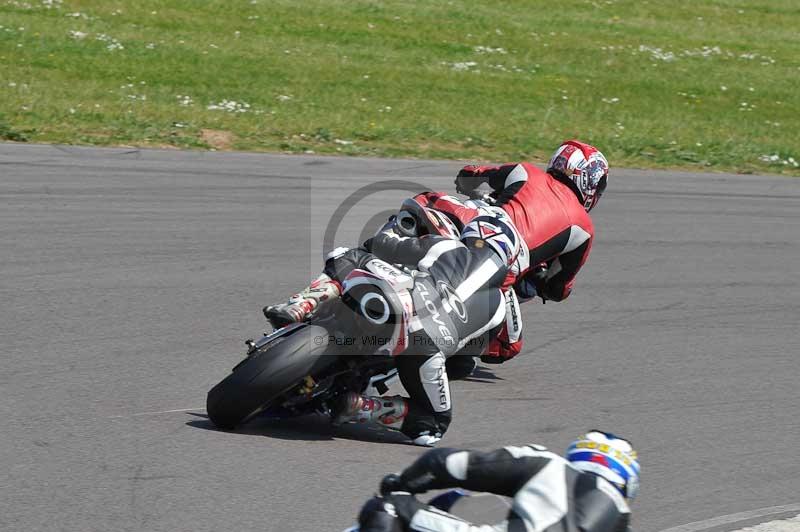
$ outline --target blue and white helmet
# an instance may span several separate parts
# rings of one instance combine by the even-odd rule
[[[505,213],[498,209],[502,213],[496,213],[481,215],[475,218],[466,225],[461,233],[461,241],[471,247],[479,248],[487,245],[500,256],[507,266],[511,266],[516,260],[520,252],[522,239],[511,221]]]
[[[630,442],[610,433],[594,430],[582,436],[571,444],[567,449],[565,457],[574,467],[582,471],[595,474],[610,482],[628,499],[634,499],[637,493],[639,486],[640,467],[637,454],[633,449]]]

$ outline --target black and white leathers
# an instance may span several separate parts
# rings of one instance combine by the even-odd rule
[[[440,342],[441,350],[446,357],[460,350],[468,342],[501,324],[505,316],[505,306],[500,289],[508,271],[496,253],[488,247],[468,246],[459,241],[437,236],[430,236],[419,238],[402,238],[391,232],[381,232],[371,240],[371,252],[387,262],[403,264],[424,274],[416,277],[414,295],[420,321],[426,332],[434,338],[447,335],[452,325],[451,335],[455,342]],[[433,288],[433,301],[437,306],[441,305],[446,315],[432,321],[430,313],[420,311],[426,307],[426,288]],[[442,328],[441,320],[446,324]]]
[[[438,236],[402,237],[388,231],[379,233],[360,248],[333,253],[326,262],[325,273],[340,282],[355,268],[362,268],[375,257],[391,263],[404,265],[416,271],[412,296],[414,300],[415,315],[410,324],[409,344],[407,352],[397,357],[396,362],[400,378],[411,399],[410,409],[401,431],[413,439],[421,434],[442,435],[450,424],[452,406],[445,359],[460,351],[474,348],[478,354],[486,347],[505,321],[505,301],[500,289],[509,269],[489,247],[470,247],[459,241]]]
[[[436,449],[425,454],[401,474],[402,485],[413,494],[435,489],[460,487],[473,491],[490,492],[512,498],[512,506],[505,522],[493,525],[473,525],[421,504],[410,504],[411,497],[399,498],[395,506],[398,514],[410,530],[421,532],[624,532],[629,530],[630,510],[626,500],[618,490],[603,478],[576,469],[564,458],[538,446],[505,447],[488,453],[450,449]],[[394,503],[390,494],[386,500]]]

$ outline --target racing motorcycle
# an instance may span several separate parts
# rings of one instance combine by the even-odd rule
[[[342,297],[325,305],[309,321],[292,324],[264,335],[258,340],[248,340],[246,358],[234,367],[231,373],[209,391],[206,405],[209,418],[220,429],[232,430],[256,416],[284,418],[316,413],[333,416],[338,401],[347,391],[383,395],[397,376],[393,358],[401,355],[408,348],[409,334],[422,329],[432,338],[444,345],[449,341],[441,331],[455,330],[455,324],[441,322],[452,319],[445,313],[436,312],[442,298],[452,294],[442,294],[425,273],[403,269],[376,258],[367,263],[364,269],[356,269],[342,282]],[[439,212],[424,208],[408,199],[393,222],[401,235],[414,236],[433,232],[458,239],[458,232],[453,223]],[[415,309],[434,309],[434,312],[417,313]]]

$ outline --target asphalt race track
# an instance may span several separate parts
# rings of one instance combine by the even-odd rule
[[[332,430],[324,420],[260,421],[239,434],[215,431],[204,415],[205,394],[244,354],[243,341],[266,328],[259,309],[303,286],[321,268],[322,235],[332,212],[352,193],[373,182],[409,180],[434,189],[449,189],[459,163],[222,153],[101,149],[0,144],[0,465],[0,531],[339,531],[348,526],[383,474],[403,467],[422,451],[396,437],[354,429]],[[643,489],[635,507],[635,529],[654,532],[718,516],[800,503],[800,414],[800,180],[782,177],[613,170],[608,193],[593,214],[598,234],[592,255],[567,303],[524,306],[526,350],[509,364],[481,369],[472,381],[454,383],[455,419],[443,444],[487,449],[511,443],[539,442],[559,450],[582,430],[600,426],[628,436],[638,445],[643,466]],[[336,233],[336,244],[353,244],[367,218],[397,205],[406,192],[381,190],[361,199]],[[742,528],[732,523],[715,530]]]

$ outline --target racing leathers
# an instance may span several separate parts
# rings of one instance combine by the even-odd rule
[[[522,320],[517,296],[513,287],[522,269],[528,269],[528,251],[526,247],[516,261],[508,270],[502,286],[503,293],[506,303],[506,321],[480,355],[483,362],[490,363],[501,363],[510,359],[520,353],[523,345],[522,330]],[[423,192],[411,198],[418,204],[445,214],[454,224],[460,233],[471,220],[490,211],[494,208],[481,201],[464,201],[443,192]]]
[[[500,289],[507,274],[507,266],[489,246],[469,246],[460,241],[438,236],[402,237],[390,231],[382,231],[365,243],[365,247],[336,252],[326,261],[325,274],[340,283],[356,268],[364,269],[369,262],[377,257],[389,263],[402,264],[415,271],[413,297],[415,314],[409,326],[408,348],[394,359],[402,384],[409,394],[408,408],[399,427],[392,423],[382,423],[391,428],[397,428],[418,443],[428,445],[437,442],[451,422],[451,399],[446,360],[457,353],[479,355],[497,334],[505,320],[506,310],[505,300]],[[374,408],[372,403],[357,403],[354,407]],[[397,412],[392,412],[391,420],[397,422]]]
[[[562,457],[539,446],[508,447],[485,453],[445,448],[428,451],[400,475],[387,477],[382,484],[383,497],[376,497],[367,502],[359,517],[359,532],[622,532],[629,530],[630,510],[626,499],[613,485],[599,476],[578,470]],[[478,492],[488,492],[512,498],[511,507],[505,521],[494,525],[474,525],[421,502],[411,495],[431,490],[457,487]]]
[[[577,272],[588,258],[594,235],[594,228],[591,219],[579,199],[575,186],[571,181],[558,179],[529,163],[508,163],[500,166],[466,166],[459,172],[456,182],[459,191],[470,192],[486,182],[491,187],[497,206],[501,207],[509,216],[526,243],[529,251],[529,264],[521,271],[514,284],[514,288],[521,301],[526,301],[538,295],[544,300],[562,301],[570,295]]]

